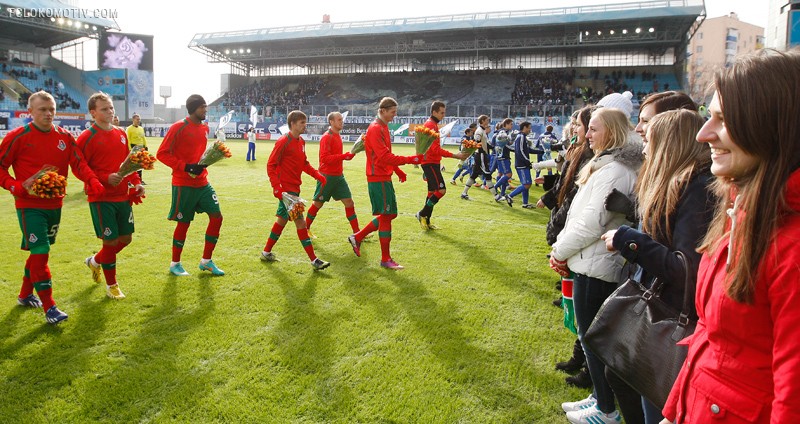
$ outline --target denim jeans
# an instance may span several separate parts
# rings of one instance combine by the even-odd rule
[[[658,424],[662,421],[664,417],[661,413],[661,409],[659,408],[648,400],[645,398],[641,397],[644,414],[645,424]]]
[[[578,336],[582,340],[587,330],[606,298],[617,289],[618,284],[608,282],[576,273],[573,285],[573,300],[578,330]],[[606,414],[615,411],[615,404],[614,393],[605,376],[605,366],[591,351],[584,342],[583,346],[586,357],[587,365],[594,387],[593,394],[597,401],[597,407]]]
[[[255,150],[256,146],[255,143],[248,143],[248,149],[247,153],[246,158],[247,161],[254,160],[256,160],[255,155]]]

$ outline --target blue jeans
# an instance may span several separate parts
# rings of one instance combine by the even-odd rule
[[[248,143],[248,149],[246,159],[247,161],[256,160],[255,155],[255,143]]]
[[[587,330],[606,298],[616,290],[619,284],[608,282],[576,273],[573,284],[573,300],[576,319],[578,326],[578,337],[582,340]],[[594,388],[593,393],[597,401],[597,407],[606,414],[615,411],[615,400],[613,391],[608,382],[605,375],[605,366],[584,343],[583,347],[586,357],[587,366],[592,379]]]
[[[648,400],[642,396],[642,403],[644,414],[645,424],[659,424],[664,418],[661,413],[661,409],[659,408]]]

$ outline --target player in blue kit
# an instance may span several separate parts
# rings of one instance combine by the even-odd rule
[[[529,203],[529,190],[532,184],[531,171],[532,164],[529,156],[532,151],[527,138],[531,130],[531,124],[527,121],[520,124],[520,130],[514,142],[515,158],[515,167],[521,184],[506,197],[507,204],[512,207],[513,203],[512,198],[521,193],[523,201],[522,207],[531,209],[535,206]]]

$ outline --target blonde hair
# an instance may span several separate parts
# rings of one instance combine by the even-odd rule
[[[661,113],[652,118],[649,124],[649,150],[642,167],[636,185],[635,191],[637,195],[643,231],[658,238],[663,236],[671,245],[672,239],[672,230],[669,217],[676,211],[678,203],[685,187],[696,172],[711,163],[710,149],[707,143],[698,143],[695,138],[704,122],[699,113],[684,109],[678,109]],[[665,223],[667,228],[660,228]]]
[[[41,99],[46,101],[48,100],[54,102],[52,103],[56,103],[54,97],[49,93],[45,91],[41,90],[39,91],[34,93],[29,96],[28,101],[28,108],[32,108],[32,106],[34,99]]]
[[[599,157],[603,152],[624,146],[628,140],[628,133],[630,129],[630,122],[625,114],[620,109],[601,107],[592,112],[591,119],[597,118],[606,129],[607,135],[607,139],[606,144],[603,149],[599,149],[594,152],[594,158]],[[586,183],[591,175],[596,170],[592,166],[593,159],[587,163],[580,172],[578,184],[582,185]]]
[[[327,120],[330,124],[336,117],[340,117],[343,116],[340,112],[336,111],[332,111],[334,112],[330,112],[327,116]]]
[[[379,109],[389,109],[393,107],[397,107],[398,105],[397,101],[394,99],[390,97],[385,97],[380,101],[379,105]]]

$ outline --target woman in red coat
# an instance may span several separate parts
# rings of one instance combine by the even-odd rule
[[[699,250],[703,254],[698,275],[696,305],[699,319],[696,332],[687,339],[689,354],[664,409],[665,423],[800,423],[800,306],[800,142],[800,77],[800,50],[785,52],[763,50],[739,59],[733,66],[719,71],[715,77],[715,94],[709,108],[710,117],[697,136],[698,142],[710,144],[712,162],[711,171],[717,178],[715,185],[720,202],[708,233]]]

